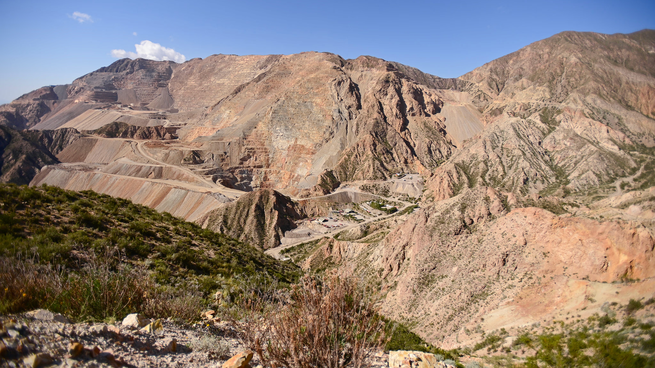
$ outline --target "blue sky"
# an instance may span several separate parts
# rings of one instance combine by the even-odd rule
[[[169,1],[60,1],[0,0],[0,48],[4,51],[0,63],[0,103],[6,103],[25,93],[45,85],[70,83],[76,78],[113,62],[119,57],[137,55],[136,44],[144,55],[181,60],[218,54],[288,54],[306,51],[329,51],[347,58],[369,55],[403,63],[442,77],[455,77],[534,42],[566,30],[608,33],[629,33],[647,28],[655,29],[655,1],[524,1],[319,1]]]

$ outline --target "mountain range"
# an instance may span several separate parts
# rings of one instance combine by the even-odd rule
[[[586,316],[599,312],[604,304],[654,296],[655,281],[655,30],[645,30],[631,34],[561,33],[486,64],[458,78],[440,78],[405,65],[368,56],[347,60],[335,54],[311,52],[289,55],[216,55],[179,64],[173,62],[123,59],[81,77],[67,85],[42,87],[0,107],[1,181],[35,185],[48,184],[79,191],[88,189],[133,201],[225,233],[266,250],[287,255],[309,272],[332,268],[357,274],[379,288],[383,313],[406,324],[428,341],[449,348],[472,345],[490,331],[515,329],[556,319],[571,313]],[[309,224],[316,218],[344,217],[349,210],[354,214],[340,232],[316,232]],[[393,206],[403,210],[385,214],[368,207]],[[376,198],[389,206],[370,202]]]

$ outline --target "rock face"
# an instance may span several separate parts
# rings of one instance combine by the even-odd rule
[[[523,194],[552,190],[583,190],[635,172],[639,165],[628,151],[655,144],[655,125],[652,120],[655,107],[654,53],[655,31],[643,31],[628,35],[612,35],[566,32],[533,44],[479,68],[458,79],[441,79],[407,66],[365,56],[350,61],[329,53],[304,53],[293,55],[246,56],[217,55],[180,64],[142,60],[122,60],[81,77],[68,86],[44,87],[2,107],[5,125],[43,129],[71,127],[81,130],[105,129],[105,136],[142,139],[162,139],[161,134],[139,128],[102,128],[116,122],[137,126],[175,126],[162,135],[177,131],[181,141],[180,155],[169,156],[170,146],[152,150],[155,156],[165,156],[170,165],[184,165],[231,188],[248,191],[259,188],[272,188],[294,196],[322,193],[334,183],[366,179],[385,179],[395,172],[415,172],[426,174],[439,167],[428,187],[436,200],[455,195],[463,186],[492,185]],[[441,165],[456,152],[455,159]]]
[[[595,97],[599,97],[608,102],[616,102],[651,118],[655,118],[655,106],[653,80],[655,73],[655,30],[643,30],[636,33],[608,35],[593,33],[564,32],[544,40],[536,42],[518,51],[493,61],[461,77],[465,81],[472,82],[477,90],[479,103],[487,110],[501,109],[504,113],[521,111],[519,102],[531,102],[544,101],[556,103],[570,103],[578,99],[583,100],[576,103],[589,102]],[[518,103],[502,109],[502,100],[511,100]],[[625,121],[632,130],[631,121]]]
[[[302,209],[289,198],[273,190],[261,189],[242,196],[234,202],[225,205],[207,214],[203,219],[199,220],[202,226],[218,232],[221,232],[247,243],[266,249],[278,246],[281,238],[285,232],[296,227],[293,221],[302,218]]]
[[[95,109],[111,109],[122,104],[138,109],[148,108],[150,104],[157,105],[152,108],[165,110],[170,107],[165,104],[168,94],[168,83],[177,64],[173,62],[159,62],[141,59],[134,60],[124,59],[74,80],[70,85],[48,86],[22,96],[8,105],[0,106],[0,124],[12,126],[19,129],[31,128],[40,129],[55,129],[86,112]]]
[[[121,122],[114,122],[98,129],[89,131],[84,131],[84,133],[99,136],[105,138],[126,138],[140,140],[160,140],[175,139],[178,137],[175,134],[177,128],[168,128],[161,126],[136,126]]]
[[[64,316],[60,314],[51,312],[47,310],[43,309],[38,309],[26,313],[26,316],[39,320],[46,321],[53,321],[61,323],[70,323],[70,321]]]
[[[73,165],[72,167],[63,164],[55,166],[47,166],[33,179],[32,185],[48,184],[76,191],[91,190],[121,198],[129,199],[137,203],[145,205],[162,212],[167,212],[175,216],[184,218],[190,221],[196,221],[214,208],[218,207],[229,200],[224,196],[203,191],[199,188],[191,186],[177,186],[171,183],[152,180],[145,180],[138,177],[120,176],[105,172],[86,172],[83,167]],[[155,172],[155,168],[132,165],[128,162],[129,169],[134,170],[139,171],[147,175]],[[139,170],[139,166],[144,170]]]
[[[249,367],[249,363],[253,357],[253,352],[248,350],[238,354],[234,356],[224,363],[223,362],[222,368],[245,368]]]
[[[294,194],[319,184],[321,175],[331,169],[337,181],[371,178],[383,178],[396,171],[423,171],[451,153],[453,146],[446,133],[442,118],[438,114],[443,103],[434,89],[418,83],[400,72],[393,63],[369,57],[346,61],[336,55],[321,53],[303,53],[298,55],[261,57],[212,57],[183,65],[174,74],[171,83],[171,93],[175,101],[186,101],[191,91],[211,91],[218,95],[197,97],[189,108],[175,102],[181,112],[204,108],[201,120],[188,124],[179,130],[180,140],[202,142],[197,161],[220,176],[222,181],[238,189],[271,188]],[[194,73],[219,70],[210,77],[200,78]],[[256,67],[257,74],[241,69]],[[231,75],[222,70],[235,70]]]
[[[453,366],[438,361],[434,354],[427,353],[416,351],[389,351],[389,368],[435,368],[440,367],[449,368]]]
[[[123,320],[121,324],[122,326],[130,328],[135,328],[133,329],[144,327],[149,323],[148,320],[138,313],[134,313],[127,315]]]
[[[54,109],[59,97],[55,92],[55,88],[60,87],[46,86],[24,95],[9,104],[0,106],[0,125],[4,125],[16,129],[22,129],[29,128],[37,124],[41,118],[49,113]]]

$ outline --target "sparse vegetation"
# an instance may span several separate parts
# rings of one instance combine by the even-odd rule
[[[375,209],[384,212],[388,214],[392,214],[397,212],[398,210],[396,206],[391,206],[387,204],[387,201],[381,200],[375,200],[370,202],[370,206]]]
[[[388,184],[380,184],[374,183],[376,184],[364,184],[359,187],[363,191],[378,195],[385,197],[389,197],[391,192]]]
[[[549,129],[549,133],[555,130],[559,123],[555,118],[557,115],[561,114],[561,110],[560,110],[555,107],[547,107],[542,109],[540,113],[540,118],[541,122],[547,125]]]
[[[408,206],[399,212],[398,215],[402,215],[409,214],[413,212],[420,206],[416,205],[410,205],[412,206]]]
[[[595,314],[585,320],[579,319],[568,322],[557,320],[542,327],[538,324],[528,328],[520,328],[518,336],[508,345],[503,345],[502,337],[506,335],[505,330],[488,335],[471,349],[473,355],[481,353],[486,364],[495,367],[523,367],[527,368],[548,367],[655,367],[655,346],[652,339],[655,335],[650,329],[651,323],[643,323],[627,310],[638,307],[632,299],[629,304],[622,306],[616,303],[608,304],[603,308],[607,313],[602,316]],[[646,337],[642,331],[648,331]]]
[[[3,287],[0,291],[0,314],[13,313],[39,308],[44,308],[83,320],[104,320],[110,318],[121,317],[131,312],[143,310],[147,303],[158,303],[156,290],[157,286],[142,267],[135,268],[120,262],[120,257],[110,254],[98,256],[91,252],[90,258],[85,264],[74,272],[49,264],[39,264],[37,255],[32,258],[19,257],[15,258],[0,257],[0,283]]]
[[[315,251],[320,245],[322,239],[319,239],[300,244],[293,247],[287,248],[280,251],[282,255],[288,256],[292,259],[294,263],[298,264],[303,261]]]

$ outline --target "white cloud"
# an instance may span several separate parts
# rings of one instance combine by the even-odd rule
[[[88,22],[93,22],[93,20],[91,16],[87,14],[75,11],[70,17],[75,20],[76,20],[81,23]]]
[[[133,32],[133,35],[136,36],[137,36],[137,32]]]
[[[166,48],[161,45],[144,39],[140,44],[135,44],[136,52],[137,53],[119,49],[111,50],[111,56],[118,58],[130,58],[132,59],[141,58],[160,61],[168,60],[180,63],[184,62],[186,59],[184,55],[175,51],[174,49]]]

